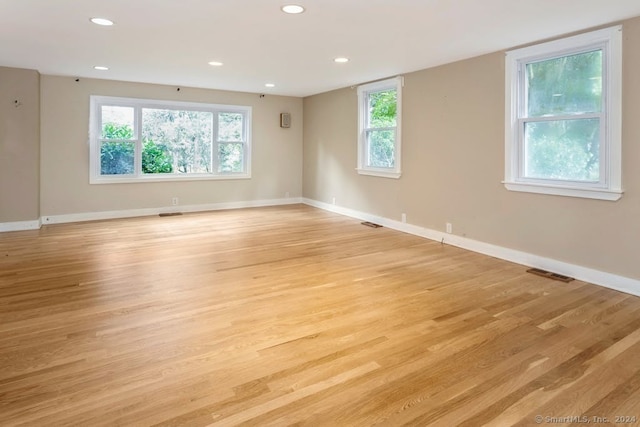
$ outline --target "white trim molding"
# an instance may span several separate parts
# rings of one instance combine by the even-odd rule
[[[570,188],[561,186],[537,184],[537,185],[503,181],[503,183],[508,190],[514,191],[563,196],[615,201],[622,197],[623,191],[621,190],[611,191],[603,189],[599,190],[587,188],[577,189],[579,188]]]
[[[400,172],[389,172],[380,170],[356,168],[356,170],[359,174],[363,175],[367,175],[380,177],[398,179],[402,176]]]
[[[288,198],[246,201],[230,202],[224,202],[208,204],[189,205],[127,210],[91,212],[44,216],[41,219],[42,225],[68,223],[101,220],[115,219],[136,217],[157,215],[165,213],[179,213],[199,212],[234,209],[261,207],[286,205],[302,203],[302,198],[296,197]]]
[[[640,296],[640,280],[630,278],[552,259],[479,241],[390,219],[383,217],[306,198],[302,198],[304,204],[360,220],[373,222],[395,230],[440,242],[504,260],[530,267],[539,268],[575,278],[582,281],[634,295]]]
[[[104,211],[42,216],[39,220],[14,222],[0,223],[0,232],[22,231],[29,230],[37,230],[43,225],[68,223],[127,218],[157,215],[165,213],[179,213],[214,211],[219,210],[248,208],[274,206],[278,206],[302,203],[302,198],[298,197],[290,197],[288,198],[216,203],[152,208],[109,211]]]
[[[29,230],[36,230],[40,228],[41,224],[39,220],[34,220],[32,221],[24,221],[10,222],[0,223],[0,232],[24,231]]]

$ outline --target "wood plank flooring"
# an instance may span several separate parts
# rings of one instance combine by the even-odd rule
[[[578,281],[563,283],[525,273],[525,267],[387,229],[364,227],[358,221],[302,205],[46,226],[40,230],[0,234],[0,425],[57,426],[170,426],[289,425],[330,426],[408,425],[423,426],[537,425],[536,415],[543,424],[570,425],[568,417],[589,417],[590,423],[636,425],[640,414],[640,298]]]

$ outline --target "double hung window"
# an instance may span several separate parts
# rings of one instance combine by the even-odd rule
[[[359,115],[358,164],[357,170],[361,174],[394,178],[399,178],[401,174],[401,101],[402,77],[395,78],[364,85],[358,87]]]
[[[617,200],[622,194],[621,179],[621,27],[602,30],[508,52],[506,60],[506,147],[505,185],[510,190],[610,200]]]

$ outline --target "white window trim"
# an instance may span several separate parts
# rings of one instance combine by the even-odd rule
[[[507,190],[614,201],[620,199],[623,193],[622,184],[622,161],[621,157],[622,121],[622,25],[604,29],[511,51],[506,53],[505,74],[505,178],[503,182]],[[523,96],[519,73],[522,64],[535,60],[567,55],[590,47],[603,47],[606,74],[603,83],[605,98],[604,139],[601,155],[601,182],[595,183],[526,179],[522,177],[522,148],[519,109],[521,105],[518,98]]]
[[[357,90],[358,98],[358,124],[359,132],[358,139],[357,168],[358,174],[397,179],[401,177],[401,154],[402,90],[404,83],[403,77],[399,76],[393,78],[362,85],[358,86]],[[395,150],[394,155],[395,163],[394,168],[377,168],[367,166],[367,145],[365,129],[367,121],[367,113],[368,109],[367,100],[367,94],[370,92],[378,92],[386,89],[393,89],[397,90],[396,123],[395,131],[396,129]]]
[[[151,182],[246,179],[251,179],[251,118],[252,108],[248,106],[227,105],[145,99],[90,95],[90,104],[89,144],[90,160],[90,184],[136,183]],[[144,174],[137,169],[132,175],[101,175],[100,170],[100,138],[101,134],[100,117],[100,109],[101,105],[109,105],[131,107],[135,107],[135,116],[134,131],[139,135],[141,123],[141,108],[165,108],[211,112],[215,114],[223,112],[244,114],[245,149],[244,154],[245,172],[237,173],[214,173],[180,174]],[[141,165],[141,140],[136,138],[135,165]],[[212,156],[215,156],[215,146],[217,142],[217,126],[214,122]]]

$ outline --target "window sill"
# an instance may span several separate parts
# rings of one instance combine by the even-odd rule
[[[365,175],[381,177],[387,178],[398,179],[401,177],[401,172],[379,170],[365,169],[358,168],[356,169],[358,173],[358,174]]]
[[[503,183],[508,190],[513,191],[533,193],[562,196],[595,199],[611,201],[618,201],[622,196],[623,190],[595,189],[568,187],[553,185],[536,184],[517,182],[503,181]]]
[[[132,183],[170,182],[191,181],[222,180],[251,179],[251,174],[230,174],[228,175],[190,175],[168,176],[158,176],[128,177],[117,178],[113,177],[90,177],[90,184],[109,184]]]

